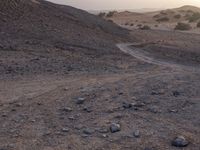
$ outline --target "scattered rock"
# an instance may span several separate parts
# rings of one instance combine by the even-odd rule
[[[84,107],[84,109],[83,110],[89,113],[93,111],[92,110],[91,107]]]
[[[69,89],[70,88],[66,87],[65,86],[64,91],[68,91]]]
[[[157,113],[161,111],[156,107],[150,107],[149,109],[148,107],[148,111],[149,111],[153,113]]]
[[[119,92],[118,95],[123,95],[124,93],[123,92]]]
[[[39,106],[43,104],[41,102],[37,102],[38,107]]]
[[[76,102],[76,104],[83,104],[85,102],[85,98],[78,98]]]
[[[132,107],[132,104],[131,103],[123,102],[123,108],[128,109]]]
[[[132,103],[132,106],[137,107],[142,107],[146,105],[143,103]]]
[[[16,107],[20,107],[24,104],[20,103],[15,104]]]
[[[75,120],[75,117],[71,116],[67,119],[71,120]]]
[[[168,111],[171,113],[177,113],[179,111],[175,109],[172,109]]]
[[[137,130],[133,133],[134,137],[139,138],[140,136],[140,132],[141,131]]]
[[[81,130],[84,126],[80,124],[74,127],[76,130]]]
[[[173,91],[173,96],[177,97],[180,96],[180,92],[176,91]]]
[[[69,129],[67,128],[62,128],[62,132],[69,132]]]
[[[113,133],[121,131],[121,127],[120,124],[114,123],[112,123],[110,127],[111,134],[112,133]]]
[[[171,144],[172,144],[172,146],[180,147],[184,147],[188,146],[189,142],[184,138],[186,137],[180,136],[177,137],[173,140]]]
[[[100,133],[108,133],[110,131],[106,128],[101,128],[96,130]]]
[[[62,111],[67,112],[71,112],[73,109],[70,107],[66,107],[62,109]]]
[[[83,129],[83,133],[87,135],[90,135],[94,133],[94,130],[88,128],[84,128],[86,129]]]
[[[107,138],[109,136],[107,134],[103,134],[102,136],[103,138]]]

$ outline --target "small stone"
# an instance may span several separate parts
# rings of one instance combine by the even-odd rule
[[[141,131],[137,130],[133,133],[134,137],[139,138],[140,136],[140,132]]]
[[[68,91],[69,89],[70,88],[66,87],[65,86],[64,91]]]
[[[114,123],[112,123],[110,127],[111,134],[112,133],[118,132],[122,129],[121,128],[120,124]]]
[[[171,109],[171,110],[168,111],[172,113],[177,113],[179,111],[175,109]]]
[[[83,131],[84,134],[89,135],[93,134],[95,132],[91,129],[87,128],[86,127]]]
[[[118,95],[123,95],[124,93],[123,92],[119,92]]]
[[[153,113],[158,113],[159,112],[158,108],[154,107],[150,107],[149,109],[148,107],[148,111],[149,111]]]
[[[66,107],[62,109],[62,111],[67,112],[71,112],[73,109],[70,107]]]
[[[74,127],[76,130],[81,130],[84,126],[80,124]]]
[[[173,91],[173,96],[177,97],[181,95],[180,94],[178,91]]]
[[[173,140],[171,144],[173,145],[171,146],[180,147],[184,147],[188,146],[189,142],[184,138],[186,137],[180,136],[177,137]]]
[[[39,106],[43,104],[41,102],[37,102],[38,107]]]
[[[83,104],[85,102],[85,98],[78,98],[76,102],[76,104]]]
[[[107,134],[103,134],[102,136],[103,138],[107,138],[109,136]]]
[[[83,110],[89,113],[93,111],[92,110],[90,107],[84,107],[84,109]]]
[[[15,104],[16,107],[20,107],[24,104],[20,103]]]
[[[69,129],[67,128],[62,128],[62,132],[69,132]]]
[[[67,119],[71,120],[75,120],[75,117],[71,116]]]
[[[137,107],[142,107],[146,105],[143,103],[132,103],[132,106]]]
[[[132,104],[125,102],[123,102],[123,108],[128,109],[132,107]]]
[[[99,133],[108,133],[110,131],[106,128],[101,128],[97,130]]]

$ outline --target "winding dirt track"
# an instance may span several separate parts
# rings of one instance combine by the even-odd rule
[[[151,64],[158,65],[166,67],[169,67],[174,69],[177,70],[194,71],[194,72],[199,71],[200,71],[200,68],[195,67],[191,66],[187,66],[175,63],[176,62],[172,62],[164,60],[159,60],[150,56],[149,56],[145,53],[141,52],[141,49],[136,47],[133,46],[136,46],[140,45],[140,43],[120,43],[115,45],[122,51],[140,60]],[[134,47],[134,49],[132,48]]]

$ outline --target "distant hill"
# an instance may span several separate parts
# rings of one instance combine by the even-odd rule
[[[187,5],[179,8],[169,9],[158,11],[148,12],[144,13],[132,12],[122,11],[124,12],[114,12],[111,17],[110,13],[109,16],[107,15],[104,16],[105,19],[111,20],[117,24],[118,24],[123,27],[130,29],[141,29],[145,26],[146,29],[150,29],[167,30],[171,30],[175,29],[175,28],[178,23],[181,23],[188,24],[183,26],[189,26],[186,28],[194,31],[194,32],[198,31],[197,29],[200,23],[200,8],[193,6]]]

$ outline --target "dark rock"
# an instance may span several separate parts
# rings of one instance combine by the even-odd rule
[[[110,131],[106,128],[101,128],[96,130],[100,133],[108,133]]]
[[[24,104],[20,103],[15,104],[16,107],[20,107]]]
[[[110,127],[111,134],[112,133],[113,133],[121,131],[121,127],[120,124],[114,123],[112,123]]]
[[[94,133],[94,130],[88,128],[84,128],[86,129],[83,129],[83,133],[87,135],[90,135]]]
[[[89,113],[93,111],[92,110],[91,107],[84,107],[84,109],[83,110]]]
[[[140,132],[141,131],[137,130],[133,133],[134,137],[139,138],[140,136]]]
[[[66,107],[62,109],[62,111],[67,112],[71,112],[73,109],[70,107]]]
[[[184,138],[186,137],[180,136],[177,137],[173,140],[171,144],[172,144],[172,146],[180,147],[184,147],[188,146],[189,142]]]
[[[76,102],[76,104],[83,104],[85,102],[85,98],[78,98]]]
[[[123,102],[123,108],[128,109],[132,107],[132,104],[130,103]]]
[[[109,136],[107,134],[103,134],[102,136],[103,138],[107,138]]]
[[[75,117],[71,116],[67,119],[71,120],[75,120]]]
[[[146,105],[143,103],[132,103],[132,106],[137,107],[142,107]]]
[[[117,93],[120,95],[121,95],[125,94],[122,92]]]
[[[67,128],[62,128],[62,132],[69,132],[69,129]]]
[[[178,91],[173,91],[173,96],[177,97],[181,95],[180,94]]]

